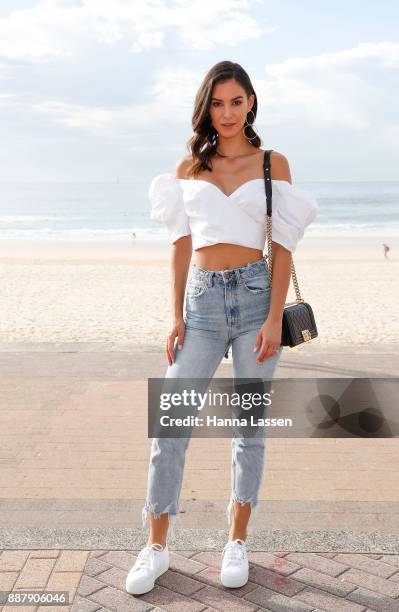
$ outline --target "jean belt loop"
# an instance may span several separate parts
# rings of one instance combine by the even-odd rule
[[[242,280],[241,274],[239,269],[236,269],[235,272],[236,276],[237,284],[241,284]]]
[[[213,272],[208,272],[207,275],[207,285],[208,287],[212,287],[212,284]]]

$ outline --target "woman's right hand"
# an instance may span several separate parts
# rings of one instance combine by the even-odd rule
[[[166,348],[169,365],[175,362],[175,354],[174,347],[176,336],[178,339],[178,348],[180,349],[182,348],[185,330],[185,322],[183,317],[175,320],[171,331],[167,339],[167,344]]]

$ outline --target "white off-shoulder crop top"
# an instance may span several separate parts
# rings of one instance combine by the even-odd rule
[[[218,243],[230,243],[263,250],[265,246],[266,234],[266,199],[264,178],[254,179],[245,182],[228,196],[213,183],[200,179],[178,179],[171,173],[164,173],[154,177],[148,191],[151,208],[150,218],[167,226],[169,239],[172,244],[181,237],[191,234],[193,250]],[[303,237],[305,228],[313,221],[319,210],[318,203],[312,194],[284,180],[272,179],[272,240],[279,243],[291,252],[295,251],[298,241]]]

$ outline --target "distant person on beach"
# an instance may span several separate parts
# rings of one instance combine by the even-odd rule
[[[387,244],[383,243],[384,253],[385,258],[389,258],[387,256],[387,254],[390,250],[390,248]]]
[[[289,163],[284,155],[274,150],[261,148],[262,141],[254,127],[258,105],[257,97],[249,76],[239,64],[221,60],[209,70],[196,93],[192,117],[193,133],[187,144],[189,154],[180,159],[173,172],[165,172],[154,177],[148,191],[152,206],[150,218],[167,225],[172,252],[171,261],[172,306],[170,331],[165,340],[165,350],[168,361],[164,384],[175,390],[183,379],[199,379],[202,393],[231,346],[234,375],[237,379],[256,379],[255,403],[259,403],[259,383],[263,392],[268,390],[282,352],[282,317],[291,275],[292,255],[305,229],[314,219],[319,209],[315,197],[292,184]],[[143,529],[149,521],[150,531],[147,544],[140,552],[126,579],[126,591],[131,594],[142,594],[151,590],[157,578],[169,569],[168,528],[173,528],[180,517],[179,501],[182,486],[186,451],[191,437],[173,436],[152,437],[145,504],[142,509]],[[222,554],[220,581],[224,587],[237,588],[247,584],[249,566],[245,543],[250,515],[259,509],[258,494],[264,469],[265,427],[260,426],[250,436],[231,437],[232,461],[230,499],[225,511],[230,533]],[[273,259],[271,263],[273,283],[269,281],[269,255],[264,255],[267,211],[265,181],[273,181]],[[212,447],[216,458],[222,444],[211,439],[203,452],[204,466],[212,465]],[[160,318],[166,317],[165,303],[154,299],[154,313]],[[186,288],[186,281],[194,251],[195,263]],[[153,271],[152,282],[158,283],[158,271]],[[279,137],[269,132],[267,139]],[[202,469],[199,455],[197,469]]]
[[[136,233],[134,231],[132,234],[133,239],[137,238],[136,237]]]

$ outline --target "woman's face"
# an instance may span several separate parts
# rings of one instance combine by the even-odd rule
[[[230,79],[223,83],[217,83],[213,89],[209,112],[213,125],[219,134],[225,137],[230,137],[234,136],[243,129],[248,113],[252,108],[255,98],[253,94],[248,97],[245,91],[239,83],[233,79]]]

